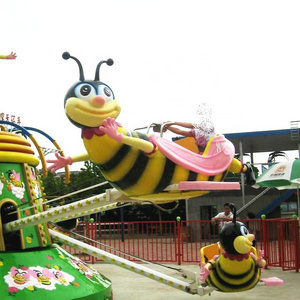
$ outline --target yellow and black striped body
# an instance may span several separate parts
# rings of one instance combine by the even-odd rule
[[[256,261],[250,254],[245,257],[244,255],[237,255],[237,257],[241,257],[241,259],[234,259],[226,257],[222,253],[217,259],[212,269],[206,279],[206,283],[210,286],[216,287],[219,290],[225,292],[239,292],[251,289],[258,283],[260,279],[261,271],[256,262]]]
[[[136,199],[173,200],[200,196],[209,192],[207,191],[194,191],[182,192],[177,190],[175,191],[162,192],[168,185],[177,184],[181,181],[221,181],[225,178],[227,171],[211,176],[196,173],[188,170],[176,164],[166,157],[157,148],[154,153],[149,155],[138,149],[116,141],[105,135],[94,135],[89,139],[84,137],[84,143],[90,159],[95,163],[100,165],[104,177],[117,189],[121,191],[126,195]],[[120,126],[117,130],[125,135],[149,141],[148,135],[136,132],[130,132]]]

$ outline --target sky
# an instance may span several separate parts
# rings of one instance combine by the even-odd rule
[[[17,60],[0,60],[0,112],[21,117],[21,126],[38,128],[53,137],[68,156],[86,152],[80,137],[80,130],[70,123],[64,113],[64,97],[70,86],[80,78],[78,68],[74,60],[64,61],[61,54],[66,50],[81,61],[86,79],[93,79],[98,62],[111,57],[114,61],[114,66],[101,66],[100,79],[111,87],[122,109],[117,121],[130,131],[156,122],[177,121],[197,122],[196,110],[199,104],[206,103],[211,108],[214,125],[218,133],[226,133],[284,129],[290,128],[290,121],[300,120],[300,37],[300,2],[271,0],[249,1],[153,0],[149,1],[141,0],[54,0],[50,1],[30,0],[0,0],[0,54],[5,55],[12,51],[17,53]],[[42,136],[33,134],[43,148],[52,146]]]

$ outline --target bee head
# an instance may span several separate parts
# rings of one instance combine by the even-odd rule
[[[95,76],[94,80],[85,80],[83,69],[79,60],[75,57],[71,56],[68,52],[64,52],[62,56],[66,61],[71,58],[76,61],[79,68],[79,82],[74,83],[69,89],[65,97],[64,103],[66,115],[74,125],[81,128],[88,127],[97,127],[101,126],[103,120],[108,117],[117,118],[121,109],[115,98],[113,91],[108,85],[100,81],[100,68],[102,64],[106,64],[110,67],[114,63],[112,59],[103,60],[99,62],[96,68]]]
[[[232,254],[245,254],[251,251],[252,243],[255,237],[253,234],[250,234],[246,226],[242,223],[236,221],[236,211],[234,205],[230,203],[230,207],[234,214],[233,222],[227,223],[222,229],[220,235],[220,242],[223,248],[227,253]]]

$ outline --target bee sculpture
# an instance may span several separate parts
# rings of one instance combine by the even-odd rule
[[[78,59],[65,52],[62,57],[67,60],[71,58],[77,62],[79,69],[79,82],[74,83],[67,92],[64,102],[65,112],[69,120],[76,126],[82,129],[82,137],[87,153],[72,157],[63,157],[55,153],[57,160],[47,160],[53,164],[47,168],[53,172],[58,169],[79,161],[91,160],[100,166],[103,175],[110,184],[131,199],[166,202],[200,196],[209,192],[202,190],[165,190],[169,186],[188,181],[202,181],[219,182],[224,180],[228,171],[236,172],[247,172],[247,167],[234,158],[234,146],[222,136],[218,136],[211,138],[203,155],[194,154],[177,144],[175,151],[171,149],[175,143],[166,140],[152,135],[127,130],[115,121],[121,110],[121,108],[111,88],[98,78],[101,64],[113,65],[113,60],[100,61],[97,66],[94,80],[85,80],[82,65]],[[184,162],[182,158],[185,153],[190,157]]]
[[[234,218],[232,222],[225,225],[222,229],[220,235],[220,243],[224,251],[214,257],[201,267],[202,281],[208,285],[215,288],[220,291],[227,292],[239,292],[251,289],[260,281],[261,269],[266,263],[262,256],[262,251],[257,256],[256,249],[252,247],[252,243],[255,238],[254,234],[250,234],[248,230],[244,224],[236,221],[236,212],[233,204],[229,204],[234,213]]]

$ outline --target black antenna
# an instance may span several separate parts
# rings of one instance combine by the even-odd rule
[[[113,60],[109,58],[109,60],[108,58],[105,62],[104,60],[99,62],[96,68],[95,77],[94,81],[95,79],[95,81],[99,81],[99,74],[100,66],[104,63],[105,63],[109,66],[113,65],[114,61]]]
[[[62,55],[63,59],[68,60],[70,58],[74,59],[77,63],[79,68],[80,75],[79,79],[80,81],[84,81],[85,80],[84,75],[83,69],[81,64],[79,60],[75,57],[71,56],[69,52],[64,52]]]
[[[234,225],[236,222],[236,209],[233,203],[230,203],[229,206],[232,212],[233,212],[233,217],[234,215],[233,220]]]

